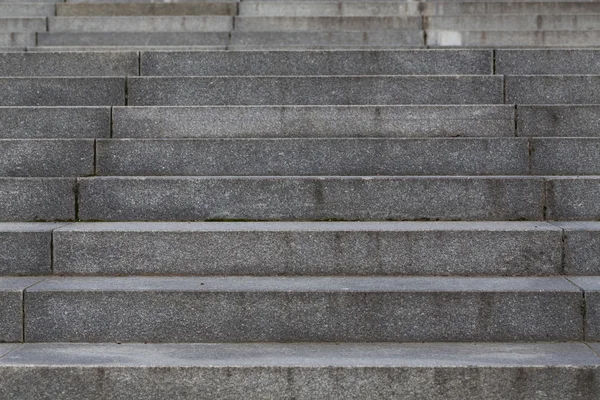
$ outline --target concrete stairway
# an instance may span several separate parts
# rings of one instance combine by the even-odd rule
[[[600,49],[600,6],[594,2],[326,2],[316,1],[168,2],[89,1],[0,4],[0,119],[0,350],[0,399],[544,399],[577,400],[600,399]]]

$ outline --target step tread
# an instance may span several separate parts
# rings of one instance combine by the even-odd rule
[[[48,277],[26,290],[30,293],[53,292],[145,292],[153,291],[160,292],[244,292],[329,293],[337,292],[352,293],[422,293],[435,292],[450,293],[454,292],[467,293],[518,293],[522,292],[545,293],[555,292],[568,293],[578,293],[582,290],[563,277],[252,277],[248,276],[220,277]],[[0,278],[0,284],[13,288],[27,281],[15,278]],[[4,279],[8,279],[9,283],[2,283]],[[35,277],[28,281],[35,282]]]
[[[12,366],[34,367],[38,366],[57,367],[77,366],[86,367],[257,367],[453,367],[479,366],[484,367],[600,366],[600,358],[591,348],[600,350],[600,343],[531,343],[527,344],[509,343],[341,343],[337,344],[319,343],[187,343],[183,344],[169,343],[160,344],[60,343],[27,343],[22,345],[0,344],[0,353],[4,355],[0,360],[0,368]]]

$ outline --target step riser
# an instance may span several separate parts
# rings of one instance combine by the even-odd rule
[[[235,17],[235,30],[242,32],[307,31],[366,31],[389,30],[422,30],[421,17],[414,17],[315,17],[300,17],[296,18],[280,17]]]
[[[218,140],[98,140],[97,145],[97,175],[109,175],[157,176],[162,175],[205,176],[336,175],[528,175],[528,139],[508,139],[387,140],[333,139]],[[548,160],[545,152],[551,153],[555,147],[571,143],[562,141],[541,149],[537,155],[544,164],[544,171],[553,169],[553,159]],[[581,172],[586,168],[574,161],[569,165],[557,167],[567,171],[574,168]],[[578,147],[588,150],[590,155],[599,149],[590,149],[587,141]],[[590,167],[598,169],[597,163],[593,162]],[[0,141],[0,155],[4,147]],[[4,171],[0,161],[0,175]]]
[[[94,174],[94,140],[54,140],[50,139],[26,140],[19,139],[15,140],[0,140],[0,176],[26,177],[83,176]]]
[[[286,48],[290,46],[295,46],[312,48],[325,47],[364,47],[368,49],[374,47],[394,48],[403,47],[425,47],[423,32],[419,30],[381,30],[379,31],[344,31],[310,32],[306,31],[296,32],[241,32],[235,31],[231,32],[231,44],[228,48],[233,50],[247,46],[249,48]]]
[[[141,53],[141,74],[149,76],[230,76],[291,75],[474,75],[478,74],[489,75],[492,71],[492,52],[480,50],[452,51],[368,51],[352,52],[348,51],[278,52],[225,52],[183,53]]]
[[[30,18],[0,18],[0,32],[12,33],[23,32],[29,32],[46,31],[46,18],[28,17]]]
[[[562,279],[520,280],[502,281],[501,286],[486,286],[485,280],[477,279],[463,282],[441,278],[374,280],[355,285],[356,278],[336,281],[325,278],[257,278],[188,278],[150,280],[146,278],[110,278],[104,282],[75,278],[43,282],[26,291],[24,299],[25,341],[42,342],[245,342],[287,342],[308,341],[312,342],[495,341],[570,341],[583,339],[583,295],[578,288]],[[440,288],[454,284],[459,286],[448,291]]]
[[[66,178],[0,178],[0,204],[4,204],[0,212],[0,220],[5,221],[58,221],[73,220],[75,216],[75,199],[76,179]]]
[[[361,104],[502,104],[503,100],[503,78],[499,76],[475,76],[441,77],[429,76],[425,77],[394,76],[388,77],[283,77],[173,78],[132,77],[128,79],[128,105],[241,105],[338,104],[342,105]]]
[[[490,50],[374,50],[370,51],[316,51],[226,52],[222,51],[192,52],[144,52],[138,57],[137,52],[45,53],[10,53],[0,54],[0,76],[135,76],[139,74],[149,76],[246,76],[391,75],[490,75],[494,70],[497,75],[590,74],[600,74],[600,52],[591,50],[585,51],[545,50],[496,50],[495,57]],[[582,79],[582,77],[571,77],[568,79]],[[529,77],[520,77],[524,79],[533,80]]]
[[[0,138],[5,139],[15,138],[28,139],[55,138],[92,138],[109,137],[111,128],[111,111],[109,107],[66,107],[62,108],[28,107],[22,108],[0,107]]]
[[[177,16],[218,15],[231,16],[236,14],[238,6],[234,3],[221,2],[215,3],[198,2],[198,3],[173,4],[169,3],[137,3],[115,4],[56,4],[56,16]]]
[[[66,400],[119,398],[160,400],[166,398],[189,399],[208,398],[231,399],[346,399],[349,392],[358,398],[453,400],[471,399],[482,400],[517,400],[539,396],[552,400],[594,400],[596,392],[598,357],[585,344],[435,344],[335,344],[246,344],[230,345],[212,344],[84,345],[72,344],[24,345],[4,356],[0,365],[0,396],[37,400],[52,397]],[[261,384],[261,391],[256,390],[257,381]]]
[[[96,106],[125,105],[126,78],[0,78],[0,84],[4,90],[0,94],[0,105],[5,106]]]
[[[0,3],[0,14],[3,18],[8,17],[40,17],[55,16],[55,5],[51,4],[17,4],[19,3],[11,4],[4,4]]]
[[[213,45],[217,45],[226,46],[229,41],[229,34],[225,32],[113,32],[78,32],[74,33],[66,32],[52,32],[46,33],[42,32],[38,34],[37,46],[125,46],[129,45],[136,46],[142,45],[149,46],[165,46],[176,45],[180,46]]]
[[[272,220],[437,220],[543,220],[543,180],[538,178],[483,178],[479,179],[457,178],[287,178],[188,178],[79,178],[79,218],[83,220],[109,221],[124,220],[192,220],[225,219]]]
[[[196,16],[194,17],[114,17],[110,18],[96,17],[60,17],[48,18],[48,32],[54,32],[171,32],[227,32],[233,29],[232,17],[208,16]],[[40,29],[43,31],[47,29]]]
[[[586,178],[490,177],[242,177],[110,177],[78,178],[78,218],[83,221],[128,221],[145,220],[154,221],[253,220],[287,220],[291,221],[322,220],[408,220],[494,221],[503,220],[600,220],[600,209],[597,200],[600,190],[600,180],[595,176]],[[74,219],[74,199],[75,179],[63,178],[0,178],[0,198],[6,206],[0,214],[1,221],[58,221]]]
[[[10,48],[14,47],[15,48],[33,46],[36,44],[36,40],[35,33],[10,33],[0,32],[0,46]]]
[[[440,225],[418,227],[423,225],[379,223],[370,230],[365,227],[358,231],[346,231],[344,223],[333,230],[320,230],[317,223],[275,223],[267,230],[261,230],[264,225],[249,224],[247,230],[235,230],[236,223],[225,224],[233,230],[219,230],[220,223],[211,224],[215,230],[188,230],[193,228],[186,224],[168,224],[174,231],[153,231],[161,225],[140,224],[137,231],[119,231],[128,225],[117,224],[103,224],[104,230],[85,230],[85,225],[69,225],[54,232],[54,246],[53,271],[58,274],[111,275],[115,274],[220,275],[552,275],[561,273],[562,232],[552,225],[535,224],[540,227],[528,231],[520,222],[511,230],[487,230],[485,225],[470,231],[467,226],[460,224],[449,230],[436,230]],[[569,253],[566,257],[594,257],[595,251],[581,248],[581,252]],[[417,230],[402,230],[404,226],[414,226]],[[200,229],[208,225],[202,224],[196,225]]]
[[[138,61],[138,54],[133,52],[114,52],[112,53],[12,53],[0,54],[0,76],[62,76],[66,77],[83,76],[125,76],[138,75],[139,70]]]
[[[514,106],[491,106],[328,106],[223,107],[114,107],[113,112],[113,138],[189,137],[246,137],[250,138],[271,137],[421,137],[451,136],[508,137],[515,136]],[[572,135],[579,133],[600,134],[597,126],[597,119],[590,119],[592,126],[585,130],[579,120],[571,125],[568,116],[573,115],[569,108],[561,109],[561,133],[569,128]],[[552,131],[552,114],[539,107],[532,117],[532,124],[522,129],[524,133],[530,132],[537,134],[536,124],[542,118],[549,123],[544,124],[544,132]],[[600,107],[586,109],[593,115],[600,114]]]
[[[600,28],[600,23],[598,19],[598,15],[578,15],[496,15],[474,16],[432,16],[424,17],[424,25],[426,29],[439,30],[462,30],[469,31],[485,30],[516,31],[520,30],[525,31],[545,30],[570,31],[597,30]]]
[[[526,175],[600,175],[597,158],[600,153],[600,140],[589,138],[546,138],[542,139],[510,138],[483,139],[479,138],[423,139],[309,139],[165,139],[145,140],[123,139],[97,139],[95,147],[92,139],[0,139],[0,176],[13,177],[58,177],[99,175],[112,176],[382,176]],[[579,154],[575,160],[571,154]]]
[[[533,30],[527,31],[495,31],[491,30],[467,31],[459,27],[454,30],[427,30],[427,45],[434,48],[439,47],[506,47],[510,48],[521,47],[572,47],[597,48],[600,41],[600,30],[576,31],[537,31]]]

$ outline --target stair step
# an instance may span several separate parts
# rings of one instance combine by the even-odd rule
[[[291,32],[287,31],[273,32],[240,32],[233,30],[231,34],[231,49],[241,48],[253,49],[268,48],[288,48],[292,46],[300,48],[337,47],[341,48],[348,47],[364,47],[368,49],[375,47],[400,48],[421,47],[425,46],[423,32],[418,30],[340,31],[299,31]]]
[[[356,17],[360,16],[367,17],[414,16],[420,16],[421,14],[419,9],[420,3],[408,1],[402,2],[339,2],[333,1],[311,2],[300,2],[279,3],[277,2],[240,2],[239,7],[239,16],[246,16],[275,17],[316,17],[320,16],[327,17]]]
[[[0,235],[1,239],[0,246],[0,275],[4,276],[11,275],[46,275],[52,273],[52,232],[59,227],[63,226],[63,223],[26,223],[18,222],[16,223],[0,223]]]
[[[505,138],[483,139],[476,138],[424,139],[319,139],[299,139],[118,139],[97,140],[96,170],[98,175],[161,176],[175,175],[186,176],[234,176],[375,175],[527,175],[529,171],[529,140],[522,138]],[[533,171],[549,174],[555,172],[600,173],[600,167],[597,162],[600,152],[600,142],[596,139],[576,139],[576,144],[567,138],[549,143],[543,140],[534,141]],[[0,142],[0,159],[3,151],[21,143],[27,153],[32,145],[21,141],[6,143]],[[569,150],[581,150],[582,158],[573,159]],[[10,171],[14,161],[9,159],[4,162]],[[74,157],[75,153],[66,153],[60,159]],[[0,160],[0,176],[6,172]],[[40,149],[46,149],[47,143],[39,143]],[[568,164],[555,165],[564,159]],[[61,146],[53,140],[49,144]],[[554,152],[560,152],[556,161]]]
[[[91,52],[67,53],[0,53],[0,76],[66,76],[70,77],[81,76],[122,76],[139,74],[138,54],[134,52],[110,52],[103,53]]]
[[[0,221],[56,221],[73,220],[75,216],[75,196],[76,180],[72,178],[30,178],[0,177],[0,202],[3,206],[0,210]]]
[[[2,77],[0,81],[0,85],[3,89],[0,93],[0,105],[5,106],[98,106],[125,105],[125,93],[126,79],[115,77],[12,77]]]
[[[298,222],[161,223],[141,222],[129,223],[117,222],[112,223],[78,223],[59,226],[48,224],[53,230],[53,271],[58,274],[77,275],[310,275],[318,276],[327,275],[498,275],[528,276],[561,274],[562,229],[549,223],[531,222]],[[597,252],[592,245],[600,240],[600,223],[590,223],[595,232],[581,231],[579,225],[570,226],[568,244],[586,248],[568,247],[566,255],[572,273],[591,272],[587,267]],[[49,234],[43,237],[48,243],[39,270],[23,264],[19,269],[8,264],[1,270],[11,274],[23,271],[41,274],[48,273],[50,243]],[[11,223],[5,230],[0,223],[0,232],[13,239]],[[7,244],[6,252],[10,253],[13,247]],[[16,238],[7,243],[18,243]]]
[[[77,46],[56,46],[42,46],[28,47],[27,52],[81,52],[134,52],[157,51],[167,51],[171,52],[178,51],[209,51],[226,50],[228,46],[224,45],[219,46],[213,45],[191,45],[187,46],[171,45],[147,46],[143,45],[107,46],[89,46],[85,45]]]
[[[28,3],[20,3],[16,0],[14,0],[14,3],[0,3],[0,14],[2,18],[11,17],[38,17],[55,16],[55,4],[34,2]]]
[[[496,30],[503,31],[545,31],[543,30],[566,31],[600,30],[600,14],[586,14],[532,15],[494,15],[490,14],[484,15],[437,16],[426,16],[423,21],[425,29],[442,30],[457,30],[474,31],[481,30],[492,31]]]
[[[523,76],[506,76],[506,102],[511,103],[538,104],[600,104],[600,75],[525,75]]]
[[[56,16],[186,16],[209,15],[217,15],[232,16],[236,14],[238,5],[233,2],[206,2],[202,2],[182,3],[108,3],[68,3],[56,4]]]
[[[580,287],[585,291],[585,310],[586,314],[585,329],[587,339],[596,342],[600,340],[600,277],[596,276],[588,277],[572,277],[571,281]],[[596,347],[596,349],[600,349],[600,347]]]
[[[464,105],[414,106],[209,106],[171,107],[167,106],[113,107],[113,138],[143,138],[166,137],[174,138],[197,137],[360,137],[447,137],[451,136],[510,137],[515,135],[514,107],[509,105]],[[547,110],[541,106],[532,107],[519,114],[519,129],[523,136],[545,136],[539,132],[555,135],[573,136],[577,135],[600,136],[600,106],[551,108]],[[560,115],[559,126],[552,125],[556,114]],[[3,120],[0,107],[0,127]]]
[[[36,17],[6,18],[5,19],[3,15],[0,19],[0,32],[7,33],[31,32],[42,31],[46,31],[46,18],[40,17]]]
[[[226,32],[45,32],[39,32],[37,46],[200,46],[227,46],[229,39],[229,34]]]
[[[423,14],[428,15],[461,15],[496,14],[516,14],[520,15],[529,14],[555,14],[559,15],[570,14],[596,14],[600,13],[600,6],[597,2],[557,1],[537,1],[496,1],[468,1],[464,2],[446,1],[434,1],[421,3],[423,6]]]
[[[600,220],[600,204],[597,200],[600,195],[600,176],[594,176],[592,177],[557,177],[552,179],[547,182],[547,218],[551,220]]]
[[[11,32],[0,32],[0,47],[21,47],[34,46],[36,43],[36,33]]]
[[[422,30],[421,16],[396,17],[392,16],[380,17],[362,17],[357,17],[235,17],[235,31],[252,31],[256,32],[275,31],[360,31],[395,30]]]
[[[26,290],[24,297],[25,341],[42,342],[104,342],[109,341],[140,342],[167,342],[320,341],[348,342],[365,341],[546,341],[583,340],[583,295],[579,288],[563,278],[537,278],[343,277],[130,277],[65,277],[47,279]]]
[[[379,51],[270,51],[264,52],[248,51],[206,52],[150,52],[140,54],[141,75],[154,76],[224,76],[299,75],[476,75],[489,75],[492,71],[492,52],[488,50],[400,50],[396,51],[383,50]],[[600,67],[592,66],[588,69],[600,72]],[[600,51],[595,55],[600,59]]]
[[[20,138],[28,139],[51,138],[86,138],[109,137],[111,128],[111,109],[107,107],[0,107],[0,135],[1,139]]]
[[[101,177],[79,178],[79,218],[84,221],[157,220],[171,221],[218,220],[438,220],[542,220],[544,179],[533,177],[372,177]],[[570,202],[566,201],[570,193],[560,193],[555,201],[557,210],[548,210],[553,215],[570,216],[574,211]],[[598,208],[598,203],[583,206],[590,212]],[[564,179],[568,183],[574,179]],[[597,218],[581,218],[593,220]]]
[[[524,2],[461,2],[446,1],[424,2],[417,2],[407,1],[403,2],[377,1],[356,2],[348,1],[296,1],[291,2],[259,1],[244,1],[239,3],[239,16],[253,16],[274,17],[278,16],[295,17],[322,16],[418,16],[422,14],[428,16],[480,15],[491,14],[515,14],[519,15],[532,14],[589,14],[600,13],[600,5],[594,2],[546,1]]]
[[[0,139],[0,176],[27,177],[53,177],[82,176],[94,174],[95,165],[94,139]]]
[[[324,105],[337,104],[344,105],[359,104],[363,105],[404,104],[503,104],[503,76],[369,76],[353,77],[349,76],[263,77],[132,77],[128,79],[128,105],[274,105],[307,104]],[[576,95],[576,97],[590,99],[587,103],[599,102],[600,97],[593,94]],[[512,81],[527,87],[531,90],[530,78],[526,77],[522,81]],[[520,100],[519,90],[516,95],[511,95],[513,101]],[[531,96],[523,93],[522,97]]]
[[[559,75],[596,74],[600,73],[600,51],[588,49],[584,50],[544,49],[537,49],[533,50],[497,50],[495,53],[495,73],[506,75],[550,75],[554,74]]]
[[[3,305],[0,308],[0,342],[22,342],[24,332],[23,328],[24,312],[23,293],[25,289],[41,281],[41,278],[25,277],[0,277],[0,301]],[[0,344],[0,348],[6,345]]]
[[[480,47],[506,47],[510,48],[521,47],[576,47],[585,47],[596,48],[600,47],[600,29],[572,31],[568,30],[557,30],[499,31],[485,29],[477,31],[458,27],[453,30],[427,30],[427,45],[433,47],[469,47],[473,48]]]
[[[600,257],[600,222],[590,221],[581,221],[577,222],[554,222],[553,225],[561,228],[564,232],[564,270],[566,274],[573,275],[600,275],[600,266],[597,261]]]
[[[157,400],[168,398],[186,399],[213,398],[234,400],[247,397],[250,392],[255,399],[304,399],[325,398],[335,400],[346,399],[349,393],[358,398],[457,400],[499,400],[540,397],[555,400],[592,400],[596,392],[594,382],[600,360],[593,350],[598,348],[598,344],[568,343],[538,343],[524,344],[502,343],[454,343],[278,344],[274,343],[206,344],[78,344],[58,343],[28,344],[18,345],[1,345],[3,356],[0,360],[0,396],[31,399],[58,398],[66,400],[119,398]]]
[[[125,16],[123,17],[52,17],[48,18],[48,31],[53,32],[166,32],[171,32],[175,31],[184,32],[226,32],[232,30],[233,26],[232,17],[220,16],[161,16],[155,17],[137,16]]]
[[[600,106],[594,105],[517,105],[517,125],[516,127],[518,136],[548,136],[565,137],[569,136],[590,137],[596,137],[600,136]]]

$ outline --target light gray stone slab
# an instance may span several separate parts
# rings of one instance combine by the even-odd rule
[[[12,47],[16,48],[21,47],[34,46],[36,42],[36,33],[14,33],[0,32],[0,46],[5,47],[11,48]]]
[[[138,3],[199,3],[207,2],[207,0],[68,0],[64,2],[67,3],[117,3],[121,4]],[[213,3],[221,2],[226,3],[236,3],[240,0],[211,0],[208,2]],[[582,1],[578,0],[576,1]]]
[[[554,222],[553,224],[564,230],[564,266],[565,274],[570,275],[600,275],[600,235],[600,222],[590,221],[581,221],[579,222]]]
[[[571,281],[582,289],[585,294],[585,339],[591,341],[597,342],[600,341],[600,276],[578,276],[576,277],[568,277]]]
[[[499,14],[532,14],[536,15],[543,14],[553,14],[557,15],[566,14],[591,14],[600,13],[600,5],[596,2],[553,1],[532,1],[528,2],[506,1],[489,2],[483,1],[476,2],[435,1],[422,3],[423,14],[428,15],[470,15]]]
[[[75,179],[65,178],[13,178],[1,177],[0,182],[0,217],[0,221],[53,221],[72,220],[75,216]]]
[[[526,175],[529,170],[528,140],[524,138],[431,138],[425,139],[343,138],[329,139],[323,138],[289,139],[278,138],[274,139],[109,139],[97,141],[96,171],[98,175],[135,176],[287,176],[324,175],[354,176],[371,175]],[[545,160],[552,156],[544,154],[535,155]],[[545,170],[534,161],[534,170]],[[588,163],[594,165],[591,151]],[[573,161],[576,166],[584,162]],[[0,140],[0,154],[3,145]]]
[[[366,17],[373,16],[379,17],[400,16],[420,16],[419,6],[419,2],[337,2],[333,1],[315,2],[250,2],[246,1],[239,4],[239,16],[246,16],[273,17],[311,17],[328,16],[351,17],[362,16]]]
[[[133,52],[93,53],[80,53],[59,52],[55,53],[0,53],[0,76],[26,76],[30,77],[39,76],[115,76],[138,75],[139,71],[138,60],[138,54]]]
[[[5,106],[98,106],[125,105],[125,90],[126,82],[125,78],[81,77],[82,78],[62,77],[30,77],[8,78],[0,78],[0,86],[2,90],[0,94],[0,105]]]
[[[91,3],[70,3],[56,4],[56,16],[168,16],[186,16],[209,15],[235,15],[237,10],[237,5],[232,2],[216,2],[174,3],[167,2],[163,3],[104,3],[97,4]]]
[[[23,3],[13,2],[15,3],[4,4],[0,3],[0,14],[2,18],[9,17],[38,17],[55,16],[55,4],[31,3]]]
[[[599,15],[592,14],[554,15],[500,15],[470,15],[448,16],[425,16],[423,20],[424,29],[443,30],[458,30],[473,31],[482,30],[491,31],[495,30],[504,31],[564,30],[569,31],[594,30],[600,29]]]
[[[531,138],[531,164],[532,168],[531,172],[536,175],[600,175],[600,138]]]
[[[0,274],[5,275],[45,275],[52,273],[52,231],[65,224],[57,223],[0,223]]]
[[[533,399],[540,396],[552,400],[592,400],[598,389],[596,382],[598,359],[591,349],[582,343],[525,344],[488,343],[340,344],[38,344],[27,343],[0,359],[0,395],[9,398],[24,398],[35,400],[52,397],[66,400],[124,398],[133,400],[194,399],[209,397],[232,400],[244,399],[308,399],[325,398],[335,400],[347,399],[348,392],[359,398],[454,400],[508,400]]]
[[[23,342],[23,293],[24,289],[33,285],[41,281],[41,278],[25,277],[6,277],[0,277],[0,303],[3,305],[0,308],[0,342]],[[8,349],[5,348],[0,350],[6,351]]]
[[[390,30],[421,30],[421,17],[416,16],[412,17],[399,17],[389,16],[387,17],[235,17],[235,28],[237,31],[262,32],[269,31],[273,32],[286,31],[365,31]]]
[[[337,76],[322,77],[135,77],[128,79],[128,105],[333,105],[431,104],[503,104],[503,77],[497,76]]]
[[[150,52],[141,54],[141,75],[156,76],[195,76],[292,75],[478,75],[489,75],[492,70],[492,52],[483,50],[400,50],[395,51],[238,51],[177,53],[173,52]]]
[[[93,139],[0,139],[0,176],[28,177],[51,177],[84,176],[93,174],[95,157]]]
[[[54,17],[48,18],[48,31],[53,32],[165,32],[220,32],[232,30],[233,26],[232,17],[218,16],[167,16],[149,17],[145,16],[133,17]]]
[[[454,30],[427,30],[427,45],[433,47],[452,47],[457,46],[480,47],[506,47],[510,48],[521,47],[588,47],[597,48],[600,41],[600,30],[572,31],[545,30],[541,31],[532,30],[528,31],[499,31],[487,30],[471,31],[461,28]]]
[[[303,31],[289,32],[285,31],[277,32],[245,32],[231,31],[231,48],[247,48],[251,49],[270,48],[282,48],[287,49],[291,46],[303,48],[333,47],[337,48],[350,47],[365,47],[371,49],[375,47],[395,48],[402,47],[425,47],[423,32],[419,30],[380,30],[376,31]]]
[[[188,107],[113,107],[113,138],[146,138],[167,137],[171,138],[196,137],[376,137],[514,137],[514,107],[509,105],[447,106],[210,106]]]
[[[547,219],[552,220],[600,220],[600,204],[597,200],[600,195],[600,177],[596,176],[584,177],[560,177],[548,178],[546,184]]]
[[[179,45],[171,46],[167,45],[161,46],[130,45],[120,46],[89,46],[84,45],[80,46],[43,46],[31,47],[26,50],[29,52],[93,52],[127,52],[158,51],[209,51],[224,50],[228,49],[226,45],[218,46],[214,46],[210,45],[206,46],[177,46]]]
[[[562,230],[547,223],[516,222],[363,222],[181,223],[118,223],[85,223],[71,224],[54,231],[54,271],[59,274],[120,275],[180,274],[197,275],[482,275],[553,275],[561,272]]]
[[[296,341],[333,341],[350,342],[373,341],[554,341],[581,340],[583,335],[582,295],[579,289],[563,278],[446,278],[296,277],[292,278],[272,277],[132,277],[108,278],[87,277],[83,278],[50,278],[27,290],[25,298],[25,341],[68,342],[147,341],[151,342]]]
[[[543,75],[558,74],[600,74],[600,50],[568,49],[530,49],[526,50],[498,50],[496,53],[496,73],[507,75],[534,75],[539,74]]]
[[[109,107],[0,107],[0,138],[4,139],[17,138],[33,139],[38,138],[84,138],[109,137],[111,128],[111,111]]]
[[[518,105],[517,122],[517,136],[582,137],[596,137],[600,136],[600,106],[594,105]]]
[[[38,34],[38,40],[37,44],[40,46],[191,46],[204,45],[208,46],[217,45],[227,45],[229,36],[227,32],[74,32],[42,32]]]
[[[524,75],[520,76],[506,76],[505,80],[506,84],[506,103],[542,104],[596,104],[600,103],[600,75]]]
[[[371,177],[139,177],[109,177],[79,178],[79,216],[81,220],[102,220],[107,221],[130,220],[282,220],[468,220],[542,220],[543,179],[519,177]]]
[[[29,32],[46,31],[46,18],[27,17],[17,18],[4,18],[3,15],[0,19],[0,32],[8,32],[12,33],[19,32]]]

